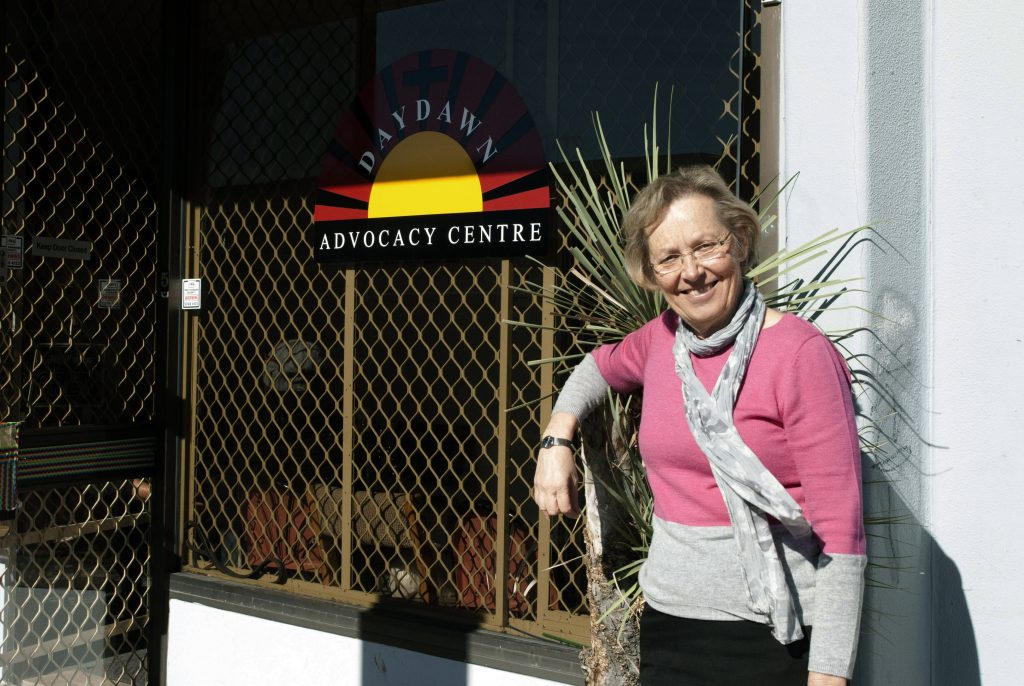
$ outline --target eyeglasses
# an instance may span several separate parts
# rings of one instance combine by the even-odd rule
[[[650,263],[655,273],[660,276],[672,275],[682,269],[685,257],[690,254],[697,263],[704,264],[711,262],[725,256],[728,250],[725,246],[732,236],[728,234],[723,238],[716,241],[706,241],[701,243],[688,252],[668,254],[661,257],[658,261]]]

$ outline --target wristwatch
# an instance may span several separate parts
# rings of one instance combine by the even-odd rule
[[[542,449],[546,449],[558,446],[563,446],[575,450],[575,445],[573,441],[569,439],[560,438],[549,435],[542,437],[541,446]]]

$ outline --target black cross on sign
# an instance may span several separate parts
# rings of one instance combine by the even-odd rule
[[[429,88],[431,83],[442,83],[448,81],[448,66],[432,67],[430,63],[430,52],[422,52],[419,57],[420,65],[418,69],[406,72],[403,76],[403,86],[419,85],[419,98],[424,99],[429,99]],[[424,128],[426,122],[420,122],[420,130]]]

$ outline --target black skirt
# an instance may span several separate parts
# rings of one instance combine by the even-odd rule
[[[748,621],[718,621],[681,618],[665,614],[648,606],[644,609],[640,622],[641,686],[731,686],[737,684],[755,684],[759,686],[807,686],[810,628],[804,628],[805,637],[794,644],[782,645],[774,638],[766,625]]]

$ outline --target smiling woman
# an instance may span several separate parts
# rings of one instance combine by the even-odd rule
[[[704,195],[690,195],[674,200],[663,219],[650,234],[648,239],[651,262],[655,267],[655,277],[669,305],[695,333],[703,337],[722,327],[730,318],[742,290],[742,280],[738,256],[728,251],[731,235],[716,216],[714,200]]]
[[[576,473],[571,440],[581,419],[602,402],[607,392],[643,393],[638,442],[653,496],[652,539],[638,579],[647,605],[640,620],[640,668],[642,684],[758,683],[766,685],[845,684],[855,660],[865,559],[857,432],[854,422],[849,370],[831,343],[809,323],[767,308],[757,289],[742,276],[758,227],[757,215],[709,167],[689,167],[658,178],[638,194],[622,223],[626,243],[625,260],[630,276],[644,288],[661,291],[670,309],[616,343],[600,346],[586,356],[563,387],[539,450],[533,496],[547,514],[576,514]]]

